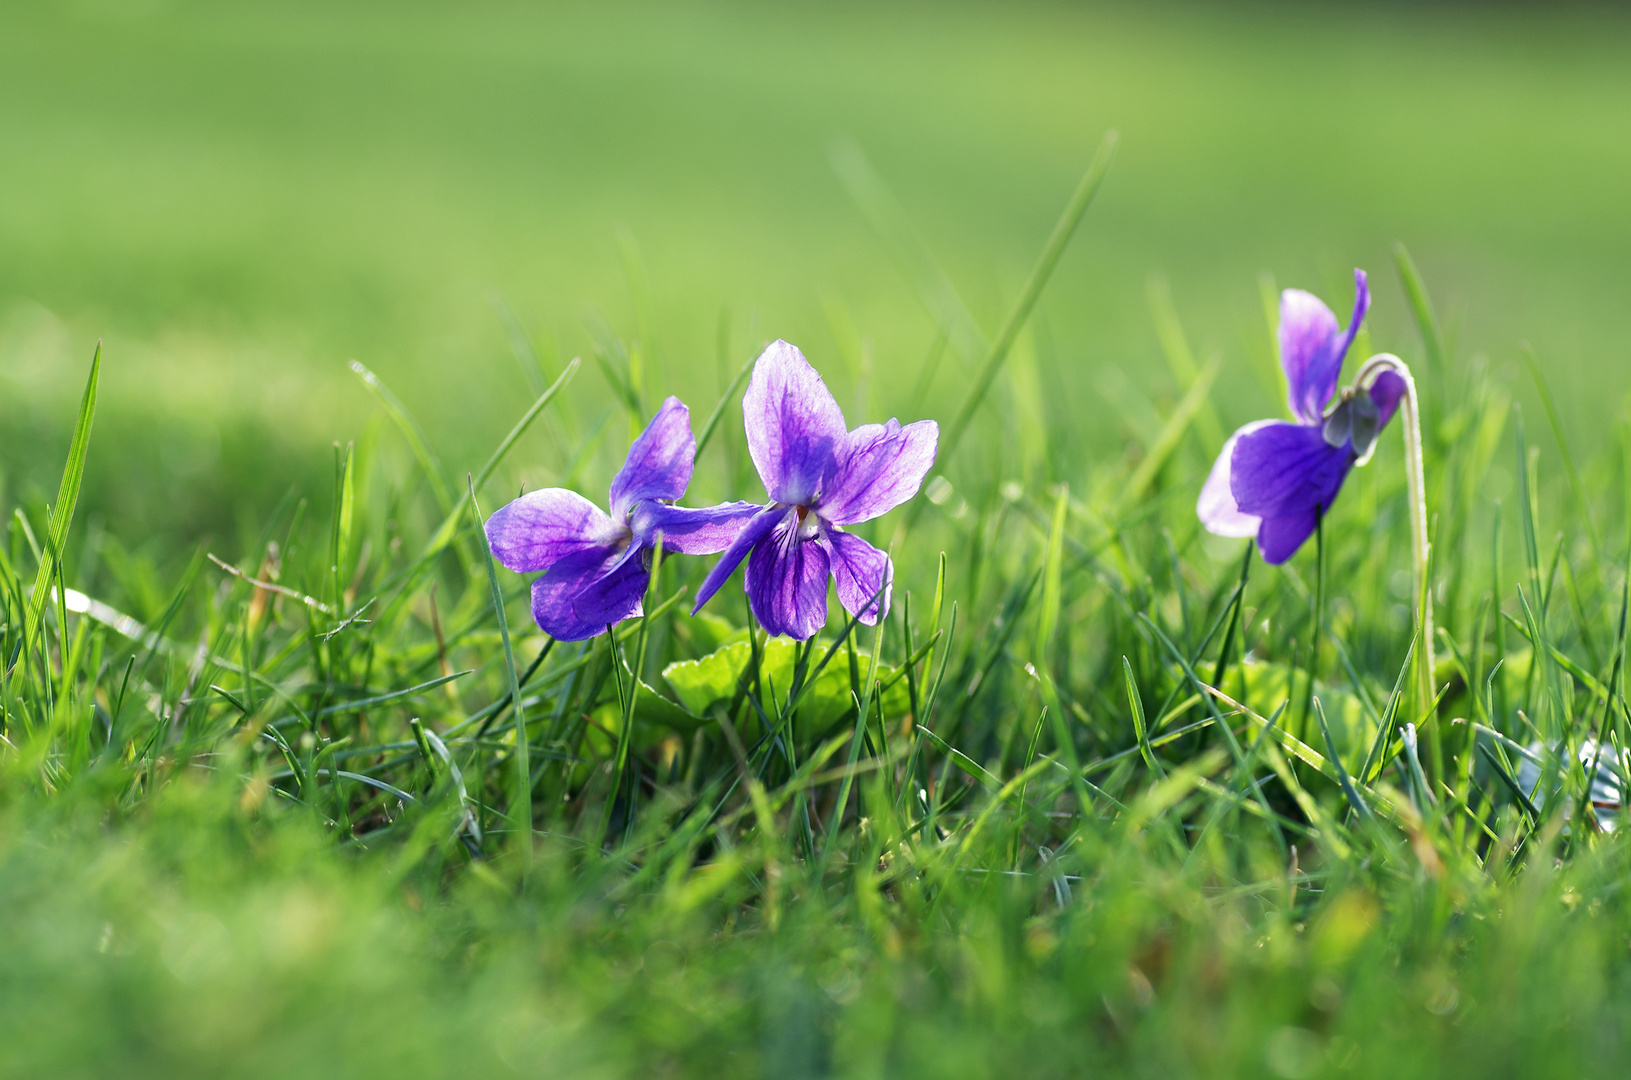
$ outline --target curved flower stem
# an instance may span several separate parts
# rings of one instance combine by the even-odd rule
[[[1413,553],[1413,577],[1416,618],[1421,643],[1416,677],[1420,708],[1426,710],[1434,700],[1434,655],[1435,633],[1432,596],[1428,576],[1430,556],[1419,404],[1416,385],[1408,366],[1396,355],[1383,353],[1371,357],[1361,368],[1355,380],[1357,386],[1368,390],[1383,371],[1392,372],[1404,381],[1406,388],[1401,404]],[[1438,733],[1434,730],[1435,747]]]

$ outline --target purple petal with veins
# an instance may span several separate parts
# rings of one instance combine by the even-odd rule
[[[827,546],[813,537],[802,537],[797,514],[789,514],[776,524],[773,532],[754,547],[748,559],[746,586],[752,612],[769,633],[806,641],[824,626],[827,618],[827,585],[831,570]]]
[[[625,530],[583,496],[565,489],[553,488],[527,493],[494,512],[485,524],[486,532],[495,560],[514,572],[531,572],[546,569],[559,560],[587,550],[605,547],[625,534]]]
[[[1277,337],[1282,367],[1288,383],[1288,403],[1294,416],[1306,423],[1314,423],[1335,388],[1335,374],[1331,372],[1328,386],[1322,381],[1329,368],[1328,357],[1338,330],[1336,318],[1327,306],[1315,296],[1302,290],[1289,289],[1282,292]]]
[[[760,510],[743,527],[705,578],[699,589],[692,611],[693,616],[717,592],[751,550],[774,530],[783,519],[796,518],[796,511],[787,507],[773,504]]]
[[[1333,343],[1329,379],[1332,393],[1334,391],[1340,375],[1340,370],[1344,359],[1356,336],[1370,305],[1370,295],[1367,276],[1364,271],[1356,268],[1354,272],[1355,276],[1355,302],[1349,324],[1341,337]],[[1326,395],[1326,401],[1331,396],[1329,391]]]
[[[820,493],[821,485],[833,462],[835,451],[846,435],[845,421],[839,406],[821,378],[798,349],[783,340],[774,341],[758,359],[742,402],[749,452],[771,500],[792,505],[808,505]]]
[[[641,614],[642,601],[650,580],[650,571],[646,561],[647,548],[631,544],[619,559],[610,564],[600,575],[580,588],[571,604],[573,615],[582,623],[596,625],[603,629],[608,625]]]
[[[1277,565],[1283,563],[1290,558],[1316,529],[1318,522],[1318,513],[1314,510],[1307,510],[1299,513],[1264,519],[1258,534],[1258,545],[1266,563]]]
[[[630,446],[624,465],[611,482],[608,496],[612,517],[618,521],[626,521],[631,509],[642,500],[677,500],[683,496],[693,473],[696,444],[691,431],[688,407],[671,395],[664,402],[647,426]]]
[[[1282,295],[1277,335],[1283,368],[1288,382],[1288,401],[1294,416],[1306,423],[1316,422],[1336,389],[1345,356],[1369,307],[1370,297],[1365,272],[1355,269],[1356,298],[1352,317],[1346,332],[1339,335],[1336,317],[1325,304],[1312,294],[1299,290],[1286,290]]]
[[[854,524],[878,517],[915,496],[935,459],[939,431],[935,420],[922,420],[903,427],[893,418],[884,425],[864,425],[846,435],[839,448],[832,471],[823,484],[818,510],[824,519],[836,525]]]
[[[839,601],[846,611],[866,625],[875,625],[881,617],[887,616],[892,592],[893,566],[889,556],[853,534],[834,529],[826,531],[822,539],[829,547],[830,563]]]
[[[1231,459],[1231,489],[1239,511],[1263,518],[1302,513],[1320,506],[1328,509],[1354,459],[1351,446],[1332,447],[1325,441],[1320,426],[1273,422],[1240,437]]]
[[[559,560],[532,584],[532,614],[537,625],[552,637],[564,641],[584,640],[603,632],[609,620],[585,621],[575,611],[575,602],[584,591],[617,565],[625,552],[614,545],[602,548],[581,550]]]
[[[744,502],[727,503],[705,508],[683,508],[655,502],[644,502],[637,506],[631,517],[631,526],[639,543],[645,546],[655,546],[657,534],[661,532],[665,551],[691,555],[716,554],[728,548],[747,522],[763,509],[762,505]]]

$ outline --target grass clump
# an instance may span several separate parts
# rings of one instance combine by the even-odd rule
[[[1631,924],[1617,809],[1624,793],[1626,570],[1607,545],[1617,463],[1567,464],[1567,497],[1550,498],[1520,422],[1502,456],[1511,398],[1502,377],[1449,356],[1408,255],[1399,260],[1426,339],[1423,416],[1439,663],[1414,679],[1409,548],[1402,461],[1391,440],[1299,560],[1271,571],[1201,533],[1190,506],[1211,446],[1194,434],[1216,366],[1186,368],[1192,391],[1128,460],[1061,468],[1019,371],[1006,397],[987,395],[1064,240],[1057,240],[986,357],[953,429],[962,440],[913,507],[866,530],[901,566],[897,605],[878,628],[836,623],[805,645],[770,639],[730,601],[684,616],[703,569],[693,560],[658,563],[643,616],[587,642],[559,643],[528,631],[525,582],[492,568],[474,505],[504,498],[510,451],[533,420],[570,404],[577,365],[566,366],[464,485],[445,474],[405,403],[364,369],[389,425],[336,452],[332,492],[287,498],[238,552],[200,551],[166,588],[138,553],[71,540],[99,378],[93,365],[61,494],[48,514],[14,513],[0,583],[5,661],[0,857],[5,977],[0,983],[1,1070],[18,1075],[935,1075],[1574,1075],[1624,1068]],[[610,341],[598,358],[638,431],[648,399],[637,342]],[[733,382],[702,466],[742,487]],[[1002,482],[976,451],[1014,440],[1039,449],[1031,484]],[[1505,459],[1520,495],[1506,514],[1487,494]],[[1595,524],[1543,543],[1546,518]],[[1066,237],[1093,190],[1086,181],[1055,237]]]

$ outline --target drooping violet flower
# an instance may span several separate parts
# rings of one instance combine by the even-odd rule
[[[608,625],[641,614],[652,558],[660,534],[664,551],[695,555],[720,553],[760,508],[752,503],[729,503],[699,510],[669,505],[684,494],[693,473],[696,446],[686,405],[671,395],[631,446],[623,467],[614,478],[609,489],[609,516],[577,492],[556,488],[528,492],[490,515],[485,528],[495,559],[509,569],[520,573],[543,572],[532,584],[532,613],[539,628],[560,641],[579,641],[604,632]]]
[[[770,500],[750,519],[699,588],[694,614],[747,558],[746,587],[752,613],[769,632],[805,641],[826,623],[829,576],[844,609],[869,626],[888,613],[893,571],[890,557],[842,528],[878,517],[915,496],[935,458],[939,434],[936,422],[869,424],[850,431],[834,397],[798,349],[778,339],[758,358],[742,403],[750,453]]]
[[[1352,466],[1368,461],[1381,429],[1390,421],[1407,389],[1406,379],[1392,369],[1367,367],[1356,385],[1335,394],[1342,364],[1370,302],[1365,272],[1355,270],[1357,298],[1349,327],[1340,332],[1335,315],[1316,296],[1296,289],[1282,292],[1278,342],[1294,421],[1259,420],[1241,427],[1225,444],[1201,492],[1196,510],[1204,526],[1215,535],[1255,538],[1266,563],[1279,564],[1289,559],[1315,530],[1320,516],[1329,510]]]

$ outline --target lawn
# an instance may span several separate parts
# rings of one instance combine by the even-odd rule
[[[1623,821],[1628,498],[1626,250],[1631,250],[1631,21],[1609,9],[1142,5],[191,4],[9,4],[0,15],[0,593],[0,1076],[1605,1075],[1631,1064],[1631,927]],[[852,531],[893,557],[893,601],[878,628],[847,616],[842,583],[809,645],[768,633],[736,577],[691,616],[713,558],[671,554],[654,567],[642,614],[584,641],[534,625],[524,579],[477,524],[524,490],[571,487],[599,504],[630,443],[673,393],[703,445],[685,505],[766,498],[743,404],[747,366],[777,337],[802,348],[851,424],[938,420],[940,452],[917,497]],[[1348,323],[1360,266],[1373,298],[1341,382],[1379,351],[1403,357],[1420,388],[1428,594],[1416,588],[1405,412],[1297,554],[1279,566],[1201,527],[1195,499],[1228,432],[1287,410],[1274,333],[1280,288],[1309,289]]]

